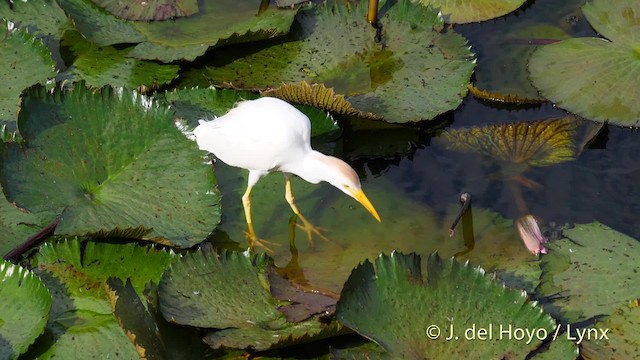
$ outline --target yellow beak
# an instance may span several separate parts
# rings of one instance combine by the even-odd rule
[[[364,193],[361,189],[357,189],[359,190],[352,192],[353,195],[356,200],[363,205],[364,208],[369,211],[374,218],[379,222],[381,222],[380,216],[372,204]]]

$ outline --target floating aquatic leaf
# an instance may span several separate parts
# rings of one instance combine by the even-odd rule
[[[186,255],[165,273],[159,287],[160,307],[165,318],[171,322],[207,328],[220,329],[206,334],[205,341],[213,348],[228,348],[249,349],[257,351],[304,342],[335,335],[340,333],[341,328],[334,323],[324,324],[314,318],[298,323],[288,322],[285,317],[277,308],[288,303],[277,300],[270,295],[266,273],[270,260],[264,254],[254,257],[238,252],[225,252],[219,255],[204,250]]]
[[[120,18],[128,20],[149,21],[157,21],[189,16],[198,12],[198,4],[197,0],[148,0],[136,2],[125,2],[118,0],[91,0],[97,5],[103,8],[112,14]]]
[[[136,350],[112,313],[112,307],[106,285],[107,279],[116,278],[125,281],[129,278],[133,287],[140,295],[144,286],[150,282],[158,282],[163,272],[175,258],[174,254],[151,247],[142,247],[135,244],[124,245],[88,242],[81,253],[81,243],[77,238],[58,243],[48,243],[42,246],[35,260],[38,270],[43,276],[43,280],[54,295],[54,304],[48,330],[57,342],[45,353],[44,358],[54,357],[69,358],[74,351],[81,351],[83,355],[101,358],[118,355],[126,358],[139,359]]]
[[[424,5],[439,9],[443,14],[448,23],[467,23],[484,21],[505,15],[515,10],[525,3],[525,0],[508,0],[506,1],[500,0],[418,0],[418,2]]]
[[[543,340],[551,333],[556,322],[535,303],[528,300],[526,293],[508,289],[480,268],[474,268],[467,264],[463,265],[453,259],[443,260],[436,254],[430,256],[424,263],[416,254],[404,255],[395,252],[388,256],[380,255],[373,264],[367,260],[357,267],[346,282],[337,306],[337,317],[340,322],[382,346],[395,358],[432,359],[461,358],[501,359],[507,356],[511,358],[522,358],[539,347]],[[500,337],[504,331],[530,333],[533,337],[517,340],[520,336]]]
[[[26,145],[6,144],[3,154],[2,171],[3,188],[9,200],[32,212],[48,211],[61,214],[61,220],[56,230],[56,234],[67,235],[96,234],[102,236],[114,235],[141,238],[181,247],[189,247],[203,240],[215,227],[220,218],[219,195],[215,190],[211,170],[202,159],[202,153],[174,127],[171,112],[150,99],[122,89],[103,88],[94,92],[79,83],[71,91],[63,91],[58,89],[51,93],[40,87],[30,89],[24,94],[18,127],[26,141]]]
[[[137,44],[127,55],[141,59],[157,60],[168,62],[181,59],[192,60],[201,55],[209,48],[234,43],[253,41],[277,36],[288,32],[297,10],[284,10],[271,7],[258,14],[260,2],[225,0],[206,0],[202,2],[202,12],[195,16],[178,18],[170,21],[136,22],[123,20],[103,11],[89,0],[61,0],[60,4],[74,21],[78,29],[86,38],[100,46],[119,44]]]
[[[37,276],[26,269],[0,259],[0,340],[0,359],[17,359],[20,354],[24,353],[35,340],[44,330],[48,320],[52,301],[49,292]]]
[[[640,64],[638,52],[640,33],[640,23],[637,19],[640,13],[640,3],[633,0],[624,0],[611,3],[605,0],[593,0],[586,3],[582,9],[593,28],[607,38],[574,38],[540,47],[533,53],[529,62],[529,67],[532,82],[542,94],[560,107],[590,119],[598,121],[605,121],[628,126],[636,126],[640,124],[640,104],[637,100],[640,96],[640,89],[637,85],[636,76],[631,75],[640,73]]]
[[[0,1],[0,17],[15,23],[21,27],[33,29],[36,34],[41,35],[51,35],[57,38],[61,38],[65,31],[73,29],[73,24],[67,17],[65,13],[54,0],[30,0],[26,1]]]
[[[3,255],[23,243],[30,237],[42,229],[47,223],[55,218],[56,214],[52,212],[34,215],[29,213],[6,201],[2,192],[2,187],[0,184],[0,227],[3,231],[0,231],[0,255]],[[2,152],[3,144],[0,142],[0,155]]]
[[[572,141],[577,128],[578,122],[574,115],[561,118],[528,122],[492,125],[460,129],[452,129],[443,133],[441,138],[448,142],[449,148],[459,151],[474,152],[490,156],[498,160],[516,164],[526,164],[532,166],[545,166],[573,160],[575,155],[575,151]]]
[[[468,84],[468,88],[473,95],[478,98],[495,102],[505,103],[512,104],[516,104],[539,103],[544,101],[536,98],[526,98],[515,95],[504,94],[494,93],[479,89],[472,84]]]
[[[73,63],[67,71],[74,75],[75,79],[83,80],[92,87],[101,87],[107,85],[118,87],[152,89],[170,82],[178,76],[179,65],[164,65],[128,57],[131,48],[119,50],[110,46],[98,47],[88,41],[77,31],[68,31],[61,42],[70,47],[75,56]]]
[[[320,108],[340,114],[364,117],[375,118],[375,115],[371,113],[363,113],[356,109],[341,95],[336,94],[333,88],[328,88],[321,84],[310,84],[305,81],[298,83],[283,84],[278,88],[262,91],[261,94],[265,96],[271,96],[280,98],[289,102],[309,105]]]
[[[636,359],[640,358],[640,321],[640,308],[638,302],[638,298],[628,304],[623,305],[616,309],[615,312],[597,322],[594,326],[582,329],[586,341],[581,342],[581,353],[584,359],[590,360],[603,359]],[[578,334],[574,334],[574,338],[577,338]]]
[[[580,224],[571,229],[564,229],[565,239],[550,242],[548,246],[550,255],[542,258],[543,268],[542,286],[539,292],[544,295],[557,295],[552,303],[561,310],[563,318],[570,322],[574,322],[612,313],[622,304],[638,297],[638,288],[635,283],[635,278],[640,269],[638,262],[628,260],[640,258],[640,245],[638,241],[594,221],[590,224]]]
[[[427,119],[457,107],[466,93],[466,86],[474,66],[473,56],[464,38],[451,31],[441,33],[443,22],[434,11],[406,0],[400,0],[390,5],[380,18],[382,26],[382,42],[375,41],[376,30],[365,21],[366,7],[363,1],[358,2],[325,4],[300,11],[297,19],[301,27],[287,37],[287,41],[273,40],[261,50],[248,53],[245,48],[235,47],[218,52],[214,67],[209,67],[206,74],[216,85],[230,84],[234,87],[252,89],[271,89],[286,84],[306,82],[313,91],[320,84],[334,92],[330,98],[316,100],[317,104],[337,105],[333,102],[341,95],[361,114],[371,114],[391,122],[403,122]],[[306,96],[307,91],[301,91],[301,96]]]
[[[0,88],[0,121],[16,121],[20,100],[20,93],[26,88],[34,84],[45,84],[56,75],[55,65],[46,46],[40,41],[23,29],[16,29],[14,24],[0,18],[0,36],[2,40],[0,44],[0,79],[3,79],[3,84]]]

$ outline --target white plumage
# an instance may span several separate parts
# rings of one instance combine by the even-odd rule
[[[326,181],[358,201],[380,222],[378,214],[361,189],[359,178],[353,169],[343,161],[334,157],[325,155],[312,149],[310,143],[311,124],[307,116],[285,101],[275,98],[266,97],[255,100],[243,101],[225,115],[211,121],[200,120],[200,125],[195,128],[194,133],[199,148],[214,154],[219,159],[229,165],[250,170],[247,190],[242,198],[248,225],[248,234],[251,248],[257,239],[252,225],[249,196],[252,188],[261,177],[272,171],[282,171],[286,179],[286,190],[285,197],[296,215],[302,220],[310,240],[312,233],[322,236],[300,213],[296,207],[291,189],[290,178],[291,174],[296,174],[308,182],[315,183]]]

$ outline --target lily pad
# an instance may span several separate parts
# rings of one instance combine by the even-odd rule
[[[6,201],[2,192],[2,188],[0,185],[0,227],[3,231],[0,231],[0,255],[4,255],[8,252],[24,242],[43,228],[49,222],[55,218],[55,213],[33,214],[29,213]],[[0,154],[3,146],[0,142]]]
[[[75,351],[87,352],[87,356],[96,356],[101,358],[118,354],[125,358],[139,359],[136,349],[119,324],[112,312],[112,307],[106,285],[107,279],[111,277],[123,280],[130,279],[133,288],[140,294],[144,285],[150,282],[158,282],[162,273],[175,258],[172,253],[134,244],[123,245],[88,242],[82,253],[81,242],[77,238],[58,243],[48,243],[42,246],[35,260],[37,268],[54,297],[54,304],[50,322],[47,327],[49,332],[56,342],[45,354],[44,358],[55,357],[67,358]]]
[[[213,348],[228,348],[249,349],[257,351],[309,341],[339,334],[341,328],[334,323],[324,324],[314,318],[298,323],[287,322],[284,314],[278,311],[278,306],[288,304],[272,297],[269,292],[267,274],[270,261],[264,254],[252,257],[245,253],[233,252],[225,252],[220,255],[205,251],[199,251],[185,256],[165,273],[159,286],[160,308],[166,320],[182,324],[220,330],[208,332],[204,340]]]
[[[525,0],[510,0],[506,1],[496,0],[440,0],[418,0],[421,4],[435,8],[440,10],[448,23],[467,23],[484,21],[505,15],[515,10],[525,3]]]
[[[14,24],[4,19],[0,19],[0,27],[3,39],[0,43],[0,77],[3,81],[3,85],[0,89],[0,121],[14,121],[17,117],[20,95],[23,89],[35,84],[45,84],[56,75],[55,65],[47,47],[24,29],[16,29]]]
[[[21,27],[33,29],[36,34],[44,36],[51,35],[59,39],[63,34],[67,30],[73,29],[73,25],[56,1],[52,0],[29,0],[27,1],[4,1],[0,2],[0,17],[15,23]]]
[[[174,20],[148,22],[123,20],[105,12],[89,0],[61,0],[60,5],[74,21],[78,29],[85,37],[99,46],[119,44],[136,44],[133,50],[127,55],[140,59],[157,60],[168,62],[181,59],[192,60],[205,53],[207,49],[228,44],[252,41],[274,37],[288,32],[297,10],[280,10],[272,6],[259,13],[259,2],[224,0],[207,0],[202,3],[202,11],[193,16],[178,18]]]
[[[44,330],[48,320],[52,300],[48,290],[35,274],[21,267],[0,259],[0,359],[17,359],[20,354],[24,353],[33,342]]]
[[[135,59],[127,56],[133,49],[129,48],[120,50],[110,46],[98,47],[88,41],[77,31],[68,31],[61,42],[70,47],[75,56],[73,63],[67,71],[79,80],[83,80],[92,87],[101,87],[107,85],[118,87],[141,88],[154,88],[170,82],[178,76],[179,65],[164,65],[153,62]]]
[[[56,230],[57,235],[70,235],[96,234],[100,236],[120,236],[145,239],[179,247],[189,247],[203,240],[214,228],[220,219],[219,196],[214,190],[211,171],[202,160],[202,153],[173,126],[172,114],[168,109],[139,94],[121,89],[106,88],[93,92],[80,83],[69,91],[55,90],[52,94],[40,87],[32,88],[24,94],[18,127],[26,141],[25,145],[6,144],[3,159],[2,181],[8,200],[32,212],[50,211],[61,214],[61,220]]]
[[[542,342],[553,330],[555,323],[536,303],[528,300],[526,293],[508,289],[480,268],[473,268],[468,264],[462,265],[453,259],[443,260],[436,254],[431,256],[424,262],[416,254],[404,255],[395,252],[388,256],[380,255],[373,264],[367,260],[354,270],[346,283],[337,306],[337,317],[340,322],[382,346],[395,358],[480,358],[485,359],[522,358],[539,347]],[[531,338],[524,339],[514,335],[516,331],[533,334]]]
[[[125,2],[118,0],[91,0],[97,5],[103,8],[112,14],[122,19],[144,21],[157,21],[193,15],[198,11],[198,5],[197,0],[151,0],[136,2]]]
[[[467,152],[474,152],[489,156],[498,160],[515,164],[526,164],[530,166],[547,166],[573,160],[576,154],[573,144],[573,138],[576,133],[578,122],[575,116],[568,116],[563,118],[527,122],[489,125],[485,126],[459,129],[452,129],[444,132],[440,138],[447,142],[450,149]]]
[[[556,295],[553,304],[561,309],[563,318],[570,322],[574,322],[612,313],[623,303],[637,298],[640,294],[635,283],[636,274],[640,271],[638,262],[628,260],[640,258],[640,242],[597,222],[589,224],[580,224],[571,229],[566,229],[562,232],[566,238],[548,244],[550,254],[559,254],[542,258],[544,270],[542,280],[546,287],[542,287],[544,295]]]
[[[640,124],[640,104],[637,100],[640,96],[640,90],[633,74],[640,73],[640,56],[638,52],[640,33],[640,23],[637,19],[640,13],[640,4],[632,0],[623,0],[612,4],[605,0],[592,0],[583,6],[582,10],[594,29],[607,38],[575,38],[540,47],[532,54],[529,64],[532,82],[542,94],[560,107],[590,119],[598,121],[606,121],[625,126],[636,126]]]
[[[637,298],[636,300],[621,306],[612,314],[601,320],[592,327],[588,328],[584,334],[585,341],[581,342],[581,351],[583,358],[588,360],[603,359],[636,359],[640,358],[640,334],[638,330],[640,327],[640,309]]]
[[[360,113],[370,113],[391,122],[403,122],[430,119],[459,105],[467,91],[466,87],[474,66],[473,55],[463,37],[451,31],[441,33],[444,24],[435,11],[405,0],[392,3],[379,20],[382,25],[381,43],[375,40],[376,31],[364,20],[367,10],[364,2],[324,4],[300,11],[297,20],[300,28],[287,36],[286,40],[271,41],[261,50],[249,53],[243,48],[237,47],[218,52],[216,60],[205,74],[216,84],[248,89],[269,89],[304,81],[310,85],[320,84],[333,89],[335,95],[341,95]]]

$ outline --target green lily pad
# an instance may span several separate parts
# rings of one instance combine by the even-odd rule
[[[220,219],[219,196],[213,188],[214,182],[210,169],[202,160],[202,153],[173,126],[172,114],[168,109],[141,95],[121,89],[104,88],[94,92],[79,84],[69,91],[55,90],[52,94],[40,87],[30,89],[23,97],[19,128],[26,141],[26,145],[6,144],[3,159],[2,180],[7,199],[32,212],[51,211],[62,215],[55,233],[62,235],[96,234],[100,236],[120,236],[145,239],[179,247],[189,247],[207,238]]]
[[[23,29],[16,29],[14,24],[0,18],[0,26],[3,39],[0,44],[0,79],[3,79],[3,85],[0,89],[0,121],[14,121],[19,107],[21,91],[26,88],[36,83],[45,84],[56,75],[55,65],[46,46],[40,41]]]
[[[218,52],[214,67],[208,67],[206,74],[217,85],[230,84],[236,88],[257,89],[277,88],[282,84],[306,82],[310,85],[323,83],[326,88],[332,88],[336,95],[342,95],[357,111],[393,122],[403,122],[427,119],[457,107],[467,92],[466,86],[474,66],[473,55],[463,37],[451,31],[440,33],[444,24],[435,11],[406,0],[394,2],[380,17],[382,26],[381,43],[375,40],[376,31],[365,21],[366,7],[364,2],[325,4],[300,11],[297,18],[300,28],[288,36],[285,41],[271,41],[261,50],[249,53],[243,48],[237,47]]]
[[[91,0],[97,5],[103,8],[112,14],[122,19],[144,21],[157,21],[193,15],[198,11],[198,5],[197,0],[151,0],[140,2],[125,2],[118,0]]]
[[[260,2],[207,0],[202,3],[202,11],[194,16],[178,18],[174,20],[148,22],[123,20],[105,12],[89,0],[61,0],[60,5],[74,21],[78,29],[85,37],[99,46],[118,44],[137,44],[128,56],[140,59],[157,60],[168,62],[181,59],[192,60],[205,53],[208,48],[237,43],[259,40],[281,35],[288,32],[297,10],[280,10],[272,6],[258,14]]]
[[[640,327],[640,309],[637,298],[636,300],[620,307],[614,311],[614,313],[599,321],[593,327],[587,328],[584,337],[584,341],[580,343],[583,358],[588,360],[603,359],[636,359],[640,358],[640,334],[638,330]]]
[[[269,284],[266,274],[271,260],[264,255],[251,257],[245,253],[233,252],[225,252],[219,255],[204,250],[186,255],[166,272],[159,285],[160,308],[165,318],[169,321],[187,325],[220,330],[212,331],[205,336],[205,341],[213,348],[228,348],[249,349],[257,351],[303,342],[339,334],[341,328],[334,323],[326,324],[322,323],[316,318],[297,323],[288,322],[284,314],[278,311],[278,306],[288,304],[272,297],[269,291]]]
[[[0,259],[0,359],[17,359],[20,354],[24,353],[33,342],[44,330],[48,320],[52,300],[48,290],[35,274],[21,267]]]
[[[640,122],[640,104],[637,100],[640,96],[640,90],[635,79],[631,74],[640,73],[640,41],[640,24],[637,20],[640,9],[640,4],[632,0],[617,1],[614,5],[605,0],[592,0],[583,6],[583,12],[594,29],[610,40],[595,38],[575,38],[540,47],[532,54],[529,64],[532,82],[544,96],[563,108],[592,120],[606,121],[625,126],[637,126]]]
[[[38,270],[43,276],[43,280],[53,294],[54,300],[50,322],[47,327],[48,331],[57,343],[45,352],[45,358],[54,357],[67,358],[71,352],[87,347],[88,354],[102,358],[119,354],[124,357],[139,359],[136,349],[119,324],[112,311],[111,299],[106,285],[109,278],[116,278],[123,281],[130,279],[133,288],[140,294],[147,283],[157,283],[165,269],[176,259],[173,253],[158,250],[152,247],[141,247],[135,244],[124,245],[89,242],[81,252],[81,242],[77,238],[58,243],[48,243],[42,246],[35,260]]]
[[[473,268],[467,262],[464,266],[453,259],[443,260],[436,254],[430,256],[424,263],[416,254],[404,255],[395,252],[388,256],[381,255],[373,263],[366,261],[354,269],[346,283],[337,306],[337,317],[340,322],[382,346],[395,358],[480,358],[485,359],[522,358],[539,347],[542,342],[554,329],[555,321],[534,302],[529,301],[525,293],[508,289],[480,268]],[[517,331],[534,335],[525,339],[515,335]]]
[[[467,23],[484,21],[505,15],[515,10],[525,3],[525,0],[510,0],[506,1],[496,0],[440,0],[418,0],[421,4],[435,8],[440,10],[448,23]]]
[[[141,88],[154,88],[170,82],[178,76],[179,65],[163,65],[148,61],[140,60],[128,57],[131,48],[120,50],[110,46],[98,47],[88,41],[77,31],[70,31],[65,34],[62,43],[68,45],[75,55],[75,59],[67,72],[71,73],[77,80],[83,80],[92,87],[101,87],[107,85],[118,87]]]
[[[0,227],[3,231],[0,231],[0,254],[3,255],[24,242],[43,228],[49,222],[55,219],[55,213],[33,214],[29,213],[6,201],[2,192],[2,188],[0,185]],[[2,153],[3,144],[0,142],[0,153]]]
[[[542,257],[544,271],[542,281],[545,286],[541,288],[543,295],[555,295],[553,304],[561,309],[563,318],[570,322],[574,322],[612,313],[623,303],[637,298],[640,294],[634,280],[640,269],[638,262],[628,260],[640,258],[640,243],[636,240],[594,221],[590,224],[582,224],[563,231],[565,238],[548,244],[549,254],[556,255]]]
[[[73,29],[73,24],[67,17],[65,13],[54,0],[30,0],[26,1],[4,1],[0,2],[0,17],[18,24],[18,26],[33,29],[36,34],[45,36],[51,35],[59,39],[63,34],[67,30]]]

